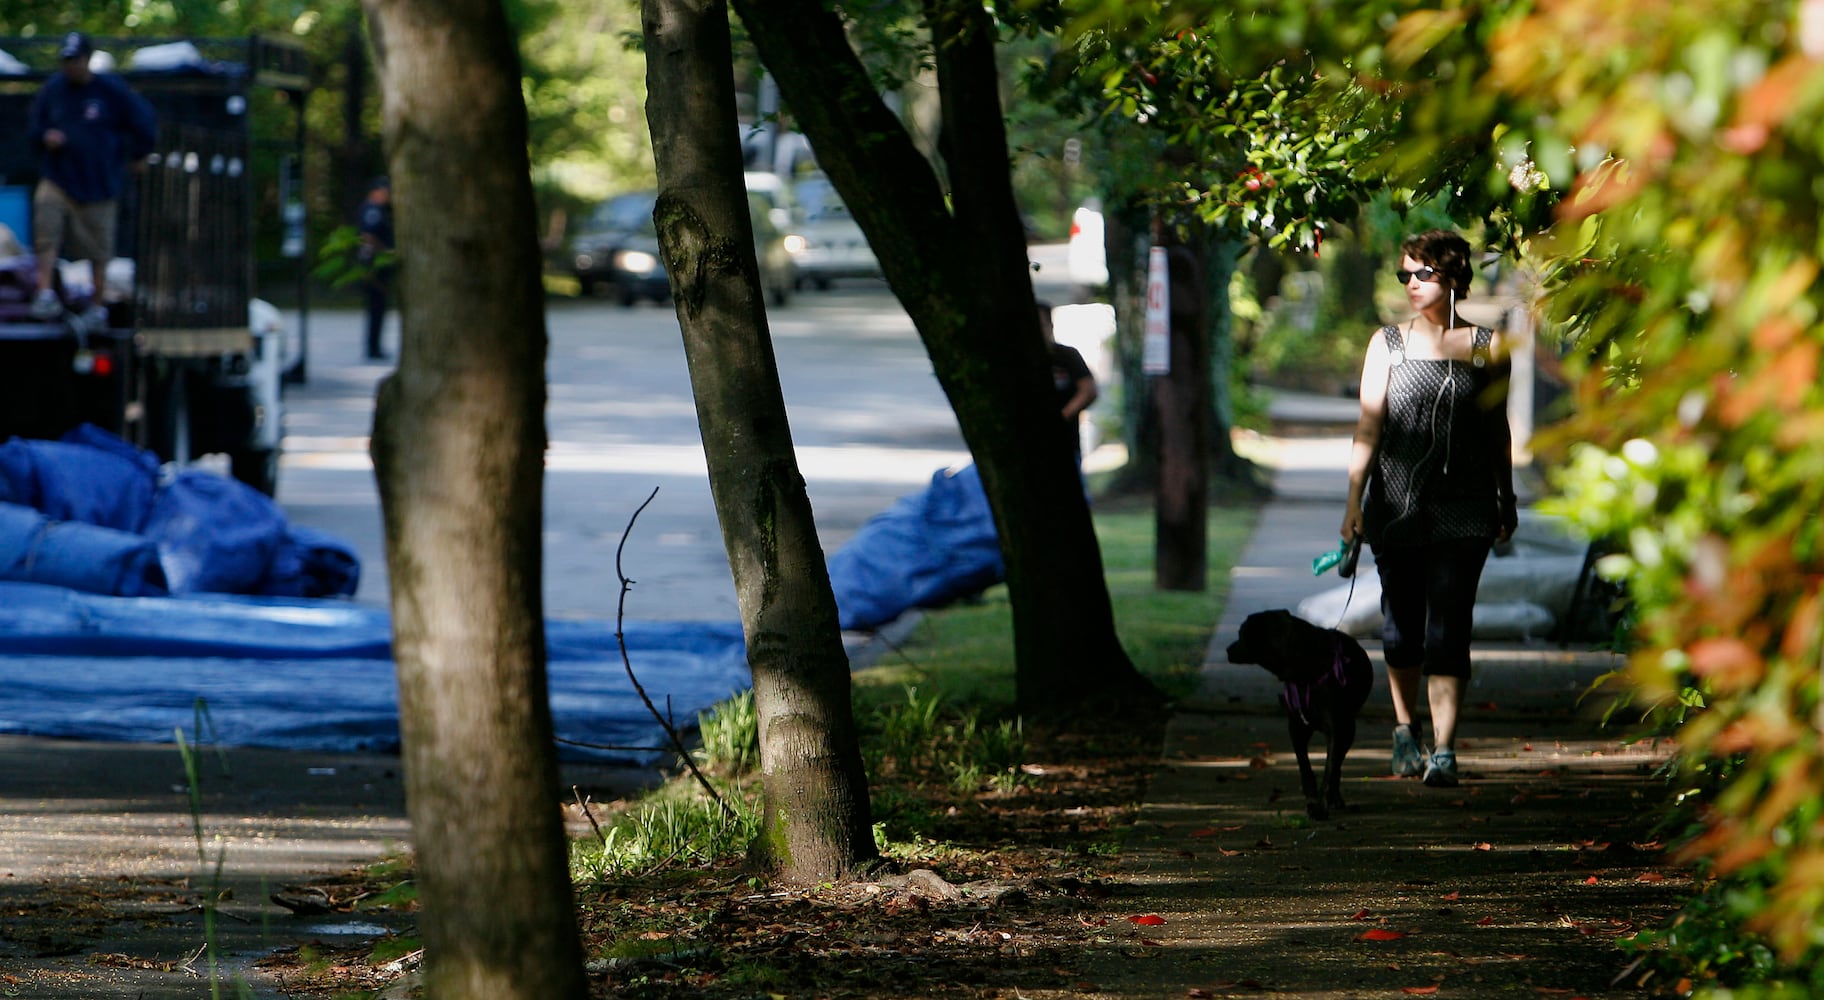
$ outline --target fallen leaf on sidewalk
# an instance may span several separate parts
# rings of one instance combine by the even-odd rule
[[[1479,842],[1474,845],[1474,850],[1481,851],[1492,851],[1493,849],[1492,844],[1488,842]]]
[[[1363,907],[1350,916],[1350,920],[1363,920],[1370,916],[1370,911]]]
[[[1496,922],[1494,917],[1490,916],[1486,916],[1475,922],[1479,926],[1491,926]]]
[[[1460,891],[1453,891],[1442,896],[1441,899],[1448,901],[1455,901],[1460,899]]]
[[[1439,990],[1439,986],[1435,985],[1429,986],[1413,986],[1403,987],[1401,991],[1404,993],[1414,995],[1427,995],[1436,994]]]
[[[1128,917],[1129,921],[1137,925],[1146,926],[1153,926],[1162,925],[1166,923],[1165,919],[1155,914],[1146,914],[1144,915],[1132,916]]]
[[[1637,878],[1638,881],[1647,882],[1657,882],[1664,881],[1666,876],[1660,873],[1648,871],[1640,874]]]
[[[1357,936],[1356,940],[1371,941],[1389,941],[1401,939],[1407,935],[1403,932],[1380,928],[1372,928]]]

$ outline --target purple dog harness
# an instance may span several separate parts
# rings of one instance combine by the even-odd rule
[[[1311,680],[1285,682],[1281,697],[1282,702],[1289,711],[1296,712],[1301,721],[1307,726],[1311,725],[1308,711],[1318,690],[1326,684],[1333,684],[1340,689],[1346,685],[1346,660],[1343,642],[1339,639],[1333,641],[1334,654],[1331,670]]]

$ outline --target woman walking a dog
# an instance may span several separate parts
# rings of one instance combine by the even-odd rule
[[[1349,463],[1348,500],[1341,530],[1343,539],[1364,538],[1372,548],[1382,585],[1383,647],[1396,719],[1391,768],[1397,776],[1419,776],[1431,787],[1451,787],[1459,783],[1454,741],[1469,674],[1472,615],[1479,580],[1492,544],[1510,539],[1516,526],[1516,506],[1506,406],[1509,370],[1506,347],[1499,333],[1463,322],[1455,309],[1469,291],[1472,275],[1469,243],[1453,231],[1435,230],[1407,238],[1398,272],[1414,314],[1405,322],[1381,327],[1370,339],[1361,376],[1360,414]],[[1434,731],[1431,751],[1423,750],[1415,711],[1423,685]]]

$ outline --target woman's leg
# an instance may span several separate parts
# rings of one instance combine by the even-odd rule
[[[1455,740],[1470,671],[1470,648],[1476,593],[1489,549],[1488,540],[1470,539],[1441,542],[1431,548],[1425,572],[1427,601],[1426,650],[1427,694],[1434,727],[1434,750],[1425,775],[1425,783],[1445,787],[1456,785]]]
[[[1395,717],[1398,725],[1414,726],[1415,720],[1414,710],[1419,704],[1420,683],[1423,675],[1421,667],[1397,668],[1389,664],[1386,669]],[[1432,723],[1437,726],[1435,710]]]
[[[1453,751],[1458,720],[1466,686],[1466,678],[1456,676],[1432,675],[1427,678],[1427,692],[1434,732],[1434,744],[1436,749],[1448,749]]]
[[[1423,755],[1416,711],[1420,703],[1426,613],[1424,578],[1417,570],[1422,567],[1413,550],[1376,550],[1376,566],[1382,582],[1383,650],[1392,705],[1397,720],[1392,739],[1391,774],[1406,777],[1416,776],[1422,771]]]

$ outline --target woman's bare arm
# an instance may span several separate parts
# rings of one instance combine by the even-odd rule
[[[1348,464],[1348,495],[1341,530],[1341,538],[1351,539],[1362,533],[1362,498],[1368,476],[1378,450],[1386,407],[1386,397],[1391,358],[1384,332],[1378,329],[1372,337],[1366,350],[1360,384],[1360,412]]]

